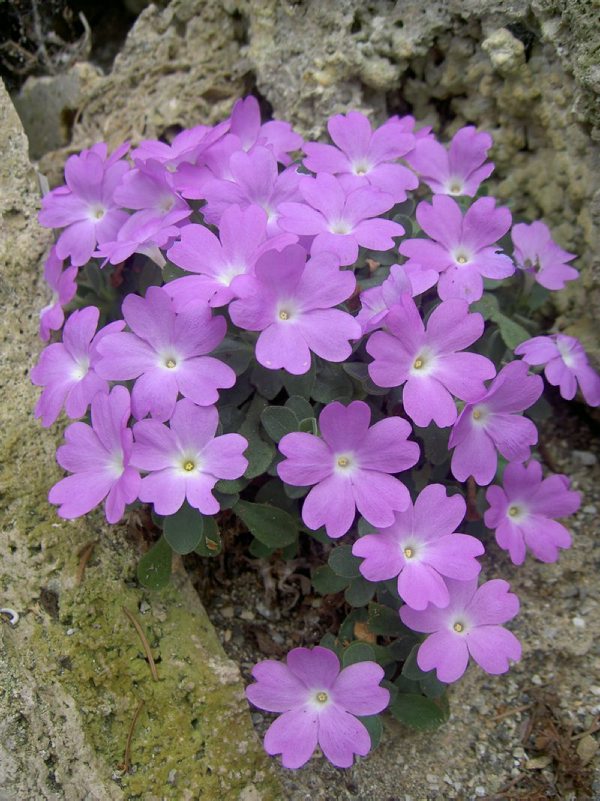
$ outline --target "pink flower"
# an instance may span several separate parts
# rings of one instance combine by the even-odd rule
[[[600,406],[600,376],[589,364],[585,351],[578,339],[564,334],[555,334],[550,336],[535,337],[520,344],[515,350],[515,354],[523,356],[523,361],[530,365],[545,365],[544,375],[550,384],[559,387],[561,396],[568,400],[574,399],[578,386],[589,406]]]
[[[502,580],[491,580],[477,587],[477,578],[466,581],[446,580],[450,598],[449,606],[442,609],[432,606],[420,612],[404,605],[399,611],[403,623],[413,630],[429,634],[417,652],[417,664],[425,673],[435,668],[440,682],[451,683],[460,678],[466,670],[470,655],[489,674],[500,674],[509,670],[509,659],[517,661],[521,658],[521,646],[515,635],[501,626],[519,612],[519,601],[517,596],[510,592],[509,584]]]
[[[136,252],[145,254],[154,260],[162,268],[166,263],[159,248],[166,248],[173,240],[179,236],[181,229],[175,225],[190,214],[189,210],[176,209],[164,215],[158,213],[150,208],[135,213],[128,218],[118,231],[116,239],[98,246],[93,256],[104,259],[102,266],[108,261],[112,264],[120,264]]]
[[[235,102],[232,110],[230,130],[231,134],[238,137],[241,149],[247,151],[257,144],[264,146],[272,150],[277,160],[287,166],[292,162],[289,153],[302,149],[303,141],[301,136],[293,131],[290,124],[284,121],[272,120],[261,125],[260,110],[257,99],[252,96],[248,96]]]
[[[515,268],[510,258],[502,253],[495,243],[509,230],[511,223],[511,212],[505,207],[496,208],[494,199],[490,197],[480,198],[469,208],[463,218],[459,205],[450,197],[443,195],[434,195],[431,205],[425,202],[419,203],[416,214],[419,224],[430,240],[421,238],[404,240],[400,246],[400,252],[409,258],[408,265],[413,261],[437,270],[441,273],[438,286],[439,297],[444,300],[455,297],[464,299],[471,303],[481,298],[483,293],[483,277],[498,279],[506,278],[514,273]]]
[[[294,486],[313,486],[303,503],[302,516],[304,523],[314,531],[324,524],[329,537],[338,538],[347,532],[353,524],[356,510],[371,524],[378,527],[391,526],[394,521],[394,511],[404,511],[410,504],[410,496],[404,484],[390,474],[403,471],[413,466],[420,456],[417,443],[406,441],[411,432],[409,423],[397,417],[386,418],[370,426],[371,413],[368,404],[355,400],[346,407],[338,402],[328,404],[320,414],[319,422],[322,438],[306,433],[291,433],[284,436],[279,443],[279,449],[287,458],[276,467],[282,481]]]
[[[438,305],[431,314],[425,327],[415,303],[408,294],[404,294],[399,302],[391,309],[386,319],[387,331],[374,333],[368,340],[367,351],[375,359],[369,366],[369,374],[374,383],[381,387],[403,386],[403,404],[407,413],[418,426],[425,427],[433,420],[440,427],[452,425],[458,417],[453,395],[463,400],[472,401],[485,394],[484,380],[495,377],[494,363],[482,355],[458,352],[472,344],[483,335],[484,321],[479,313],[468,314],[468,303],[458,299],[447,300]]]
[[[339,114],[329,118],[328,127],[330,135],[336,146],[318,143],[307,143],[304,148],[307,155],[303,164],[314,173],[329,173],[339,176],[346,190],[370,185],[391,194],[395,203],[405,201],[407,189],[415,189],[418,185],[418,180],[412,171],[394,162],[412,150],[416,141],[412,134],[402,130],[398,124],[387,123],[373,131],[367,117],[359,112],[352,111],[345,115]]]
[[[220,419],[215,406],[199,406],[185,398],[177,402],[168,427],[155,420],[143,420],[135,424],[133,431],[135,440],[130,463],[139,469],[150,472],[142,479],[139,494],[140,500],[153,503],[156,514],[171,515],[177,512],[186,500],[203,514],[212,515],[219,511],[219,504],[211,492],[219,479],[235,479],[242,476],[248,465],[247,459],[242,455],[248,445],[247,439],[235,433],[214,437]]]
[[[105,499],[105,514],[109,523],[117,523],[123,516],[126,504],[131,503],[137,498],[140,481],[140,473],[129,465],[133,440],[131,430],[127,427],[130,415],[130,400],[128,391],[123,387],[116,385],[109,394],[97,393],[91,401],[91,426],[81,422],[71,424],[65,431],[66,444],[57,449],[57,461],[63,468],[74,474],[61,480],[50,490],[49,501],[60,506],[58,513],[61,517],[68,519],[79,517],[87,513]]]
[[[70,256],[72,265],[81,266],[89,261],[97,244],[113,240],[128,214],[120,208],[115,196],[115,191],[130,168],[128,164],[120,159],[129,146],[124,145],[107,158],[106,146],[102,143],[68,158],[65,167],[66,184],[51,191],[43,197],[41,210],[38,219],[42,226],[54,228],[65,228],[56,242],[56,254],[62,261]]]
[[[458,130],[452,139],[447,149],[432,138],[419,140],[413,151],[406,156],[408,163],[422,178],[425,183],[437,194],[475,196],[481,182],[489,177],[494,168],[494,164],[490,162],[484,164],[487,154],[493,143],[492,138],[488,133],[478,133],[474,126],[467,126]]]
[[[541,220],[528,225],[521,223],[513,226],[511,234],[514,246],[514,258],[518,267],[533,276],[536,282],[550,290],[559,290],[564,288],[565,282],[577,279],[579,275],[578,271],[566,262],[572,261],[577,256],[563,250],[552,240],[549,228]]]
[[[300,190],[305,202],[301,203],[292,202],[282,204],[280,208],[281,216],[280,224],[282,229],[300,235],[315,236],[311,249],[312,255],[326,251],[337,255],[342,265],[352,264],[357,260],[359,246],[382,251],[394,248],[394,238],[404,235],[404,229],[400,224],[386,219],[380,219],[380,215],[391,209],[394,204],[393,196],[369,186],[346,191],[338,179],[327,173],[321,173],[316,178],[304,177],[300,183]]]
[[[91,400],[97,392],[108,392],[108,382],[98,375],[95,369],[98,358],[97,347],[105,337],[124,328],[124,321],[117,321],[103,328],[95,335],[99,317],[99,311],[97,307],[89,306],[71,314],[65,324],[63,332],[63,342],[51,344],[42,351],[38,363],[30,372],[32,384],[45,387],[35,407],[35,417],[41,417],[43,426],[47,427],[54,423],[64,405],[67,415],[72,418],[80,418],[85,414]]]
[[[224,337],[227,323],[223,317],[213,317],[208,306],[196,307],[176,315],[170,298],[162,288],[150,286],[144,298],[131,294],[127,295],[122,305],[123,316],[132,333],[122,332],[105,337],[98,348],[101,357],[96,366],[98,374],[108,380],[121,381],[137,379],[132,391],[132,412],[138,420],[149,414],[160,420],[168,420],[173,413],[178,393],[202,406],[208,406],[218,401],[218,388],[231,388],[235,382],[235,373],[229,366],[214,358],[205,355],[214,350]]]
[[[559,548],[570,548],[571,537],[567,529],[553,518],[574,514],[580,506],[580,493],[569,490],[570,481],[565,475],[554,475],[542,480],[542,468],[538,462],[532,461],[527,465],[512,463],[506,466],[503,478],[503,488],[495,485],[488,488],[486,498],[490,506],[484,516],[486,526],[496,530],[496,539],[500,547],[509,552],[512,563],[519,565],[524,562],[527,547],[534,556],[544,562],[555,562],[558,558]]]
[[[390,273],[380,286],[373,287],[360,293],[361,308],[356,318],[361,325],[364,334],[369,333],[383,326],[392,307],[400,301],[402,294],[407,293],[414,297],[434,286],[438,279],[438,273],[434,270],[422,269],[419,265],[413,264],[408,270],[405,265],[393,264],[390,268]]]
[[[278,250],[297,241],[297,237],[292,234],[281,234],[269,239],[267,232],[267,214],[259,206],[250,206],[244,210],[234,205],[224,211],[219,224],[219,239],[205,226],[195,224],[187,225],[181,229],[181,238],[167,252],[168,259],[180,267],[199,275],[180,278],[168,283],[164,288],[173,299],[176,311],[182,311],[190,303],[205,299],[213,308],[225,305],[235,297],[230,285],[236,276],[252,273],[257,260],[265,251]]]
[[[484,486],[491,482],[496,472],[497,464],[497,450],[510,462],[527,460],[530,455],[530,447],[537,442],[537,429],[532,421],[516,414],[532,406],[539,398],[543,390],[543,382],[538,375],[528,375],[527,365],[518,361],[514,361],[503,367],[486,392],[475,402],[465,405],[450,435],[449,447],[455,449],[452,456],[451,469],[455,479],[465,482],[471,474],[478,484]]]
[[[289,652],[285,664],[272,660],[266,660],[256,665],[251,672],[256,682],[247,687],[246,695],[254,706],[272,712],[283,713],[270,726],[265,736],[264,747],[269,755],[282,754],[283,767],[295,769],[305,764],[319,745],[327,759],[337,767],[351,767],[355,753],[364,757],[372,746],[367,729],[357,717],[373,715],[382,711],[389,704],[389,691],[378,684],[384,677],[384,670],[373,661],[358,662],[340,670],[339,660],[333,651],[317,646],[312,649],[296,648]]]
[[[178,220],[188,216],[193,212],[187,203],[174,188],[172,174],[166,169],[164,165],[154,160],[150,160],[141,166],[132,169],[123,179],[120,186],[115,190],[115,199],[124,207],[135,210],[153,211],[156,216],[165,216],[174,212],[180,212]]]
[[[282,368],[293,374],[304,374],[310,369],[311,351],[331,362],[342,362],[353,352],[348,340],[361,337],[360,325],[347,313],[333,308],[351,295],[355,286],[355,279],[351,271],[340,271],[337,258],[329,253],[323,253],[306,260],[306,251],[299,245],[290,245],[279,253],[272,251],[263,254],[256,263],[255,274],[241,276],[235,279],[232,289],[239,299],[230,304],[229,311],[234,324],[247,330],[261,332],[256,345],[256,357],[259,363],[270,369]]]
[[[474,537],[454,532],[465,516],[466,504],[460,495],[447,496],[445,488],[439,484],[430,484],[420,493],[415,502],[402,512],[396,512],[394,523],[388,527],[362,537],[353,544],[352,553],[364,559],[359,568],[362,575],[370,581],[382,581],[398,576],[398,594],[413,609],[424,610],[429,603],[445,608],[451,601],[444,579],[448,577],[463,581],[476,578],[481,568],[475,557],[484,554],[483,544]]]
[[[192,164],[227,133],[229,122],[225,121],[213,127],[199,125],[187,130],[182,131],[174,137],[173,141],[169,144],[155,140],[143,140],[140,144],[131,154],[137,165],[142,167],[151,160],[160,163],[169,173],[176,173],[182,165]]]
[[[40,311],[40,320],[39,335],[44,342],[49,340],[51,331],[60,330],[64,322],[64,312],[63,308],[75,295],[77,290],[76,277],[79,270],[74,265],[63,270],[63,263],[56,254],[56,248],[52,247],[44,266],[44,277],[53,294],[51,302]]]

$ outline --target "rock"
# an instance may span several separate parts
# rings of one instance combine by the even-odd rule
[[[577,748],[577,753],[581,760],[583,765],[587,765],[594,757],[600,748],[600,745],[595,738],[588,734],[582,737],[579,742]]]
[[[140,589],[134,579],[138,551],[127,539],[127,526],[107,527],[100,513],[74,522],[62,521],[47,501],[47,491],[60,475],[53,458],[59,432],[43,430],[32,417],[36,394],[27,376],[41,346],[37,337],[38,311],[46,301],[41,282],[41,257],[52,237],[35,222],[39,199],[36,177],[27,158],[27,140],[6,91],[0,85],[0,125],[4,134],[0,146],[0,201],[3,316],[0,331],[1,440],[0,455],[0,529],[2,605],[13,608],[21,615],[16,627],[0,622],[0,797],[5,801],[42,799],[115,801],[130,797],[186,799],[196,797],[237,799],[243,792],[256,790],[264,800],[282,797],[273,770],[252,727],[237,667],[225,657],[216,635],[186,575],[176,574],[172,585],[159,594]],[[124,606],[135,615],[145,601],[150,607],[140,622],[158,664],[159,682],[152,679],[138,635],[123,611]],[[81,584],[76,583],[80,548],[93,539],[98,539]],[[139,701],[145,701],[131,738],[131,769],[123,770],[125,745]],[[167,784],[174,769],[185,776],[185,790]],[[155,603],[165,615],[154,614]]]
[[[589,451],[573,450],[572,455],[575,461],[584,466],[593,466],[597,464],[597,456],[593,453]]]
[[[501,28],[490,35],[481,44],[482,50],[488,54],[493,67],[501,75],[509,75],[518,71],[525,63],[525,48],[523,43],[515,37],[505,28]]]

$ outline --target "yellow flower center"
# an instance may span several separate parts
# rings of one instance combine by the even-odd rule
[[[421,369],[423,366],[423,361],[421,358],[417,358],[412,366],[416,369]]]
[[[519,511],[519,508],[515,506],[511,506],[509,509],[509,515],[514,517],[514,516],[518,515]]]
[[[289,314],[287,311],[283,310],[279,312],[279,318],[283,321],[285,321],[289,319]]]
[[[473,418],[477,420],[481,418],[481,411],[477,410],[476,410],[474,411],[473,412]]]
[[[465,264],[467,261],[466,257],[461,255],[457,258],[457,262],[460,264]]]
[[[349,463],[349,459],[346,457],[339,457],[337,461],[338,466],[343,467],[347,467]]]
[[[195,466],[194,462],[190,461],[185,462],[183,466],[185,471],[190,472],[194,470]]]
[[[407,559],[411,559],[414,555],[414,551],[411,547],[406,547],[404,550],[404,554]]]
[[[316,700],[320,703],[325,703],[328,699],[328,694],[322,691],[316,694]]]
[[[464,628],[463,624],[459,622],[456,622],[453,627],[454,631],[458,633],[459,633],[463,632]]]
[[[176,366],[176,361],[172,359],[168,359],[166,362],[166,367],[170,369],[174,369]]]

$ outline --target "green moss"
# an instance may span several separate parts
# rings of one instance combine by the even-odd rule
[[[34,424],[6,432],[0,480],[3,501],[0,525],[12,534],[13,554],[31,572],[32,584],[41,593],[38,603],[45,610],[22,657],[40,674],[40,681],[58,682],[76,702],[88,741],[107,769],[107,782],[114,778],[123,789],[126,798],[180,798],[237,799],[245,788],[254,785],[263,800],[280,797],[273,771],[251,727],[247,706],[236,667],[225,658],[217,637],[197,597],[182,575],[159,594],[139,588],[134,578],[137,555],[125,539],[123,528],[104,526],[100,511],[82,521],[62,522],[45,499],[59,472],[52,465],[53,447]],[[159,681],[153,680],[139,635],[123,611],[124,606],[136,617],[144,631],[156,663]],[[94,538],[98,539],[81,584],[76,583],[80,547]],[[127,738],[137,706],[145,701],[132,736],[130,771],[121,770]],[[9,564],[4,564],[1,585],[8,591],[13,581]]]

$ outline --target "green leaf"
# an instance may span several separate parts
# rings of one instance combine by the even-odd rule
[[[484,292],[481,299],[471,305],[469,311],[482,313],[484,320],[494,320],[500,309],[498,300],[496,296],[488,292]]]
[[[297,395],[289,397],[284,406],[294,412],[298,420],[309,418],[314,416],[314,410],[310,403],[304,398]]]
[[[359,568],[360,560],[356,557],[352,555],[352,550],[351,546],[346,545],[342,545],[332,549],[329,555],[328,563],[336,575],[351,579],[358,577],[360,575]]]
[[[276,549],[267,547],[256,539],[253,539],[249,547],[249,551],[251,555],[257,558],[264,559],[270,558]]]
[[[295,514],[295,504],[285,492],[283,482],[277,478],[273,478],[264,483],[258,490],[254,499],[256,503],[261,503],[280,508]]]
[[[198,510],[190,506],[186,500],[177,513],[164,517],[163,530],[164,538],[175,552],[183,555],[194,551],[202,539],[203,529],[203,516]]]
[[[289,396],[299,396],[308,399],[311,397],[315,382],[316,370],[314,357],[308,371],[302,375],[293,375],[284,372],[282,379],[285,388]]]
[[[345,592],[345,599],[351,606],[356,607],[364,606],[370,601],[374,594],[376,588],[376,584],[368,581],[361,576],[352,580]]]
[[[332,633],[328,632],[321,639],[320,643],[319,643],[322,647],[327,648],[332,651],[340,658],[341,658],[342,649],[338,643],[336,639]]]
[[[234,505],[238,502],[239,498],[239,494],[235,493],[231,494],[219,492],[216,488],[213,493],[220,506],[220,510],[232,509]]]
[[[281,371],[268,369],[259,364],[255,364],[252,370],[250,377],[251,382],[256,388],[261,395],[269,400],[273,400],[281,390],[283,386]]]
[[[522,326],[501,312],[498,300],[496,296],[488,292],[484,292],[482,298],[471,306],[471,311],[479,311],[486,320],[491,320],[497,324],[504,342],[509,349],[513,350],[522,342],[531,337],[530,333]]]
[[[286,434],[297,431],[299,422],[294,412],[290,409],[284,406],[268,406],[263,411],[261,415],[261,422],[267,433],[275,442],[279,442]]]
[[[450,428],[440,429],[435,425],[431,425],[425,428],[414,426],[415,434],[423,441],[425,457],[434,465],[442,464],[451,457],[450,456],[448,445]]]
[[[314,435],[318,435],[318,428],[317,421],[315,417],[309,417],[311,418],[306,418],[300,421],[298,428],[299,431],[305,433],[309,433]]]
[[[341,624],[338,631],[338,640],[345,646],[346,646],[355,639],[355,629],[356,623],[367,623],[367,610],[363,607],[353,609],[346,617]]]
[[[307,495],[311,488],[307,486],[298,486],[283,484],[285,494],[288,498],[293,499],[299,499]]]
[[[375,653],[372,647],[367,643],[356,641],[352,643],[343,651],[342,664],[344,668],[356,663],[367,661],[375,661]]]
[[[225,363],[233,369],[237,376],[240,376],[248,367],[252,358],[254,350],[251,344],[242,340],[229,337],[225,337],[216,349],[213,350],[211,355]]]
[[[352,382],[343,369],[341,365],[334,364],[326,362],[321,362],[317,372],[317,377],[312,392],[312,397],[320,403],[327,403],[338,400],[342,400],[346,401],[351,400],[353,393],[353,387]]]
[[[198,555],[212,557],[216,556],[222,551],[222,542],[218,525],[216,519],[211,516],[203,516],[203,536],[195,551]]]
[[[262,543],[270,548],[281,548],[294,542],[298,534],[298,523],[292,516],[282,509],[272,506],[240,500],[235,506],[233,511],[244,523],[252,534]]]
[[[248,479],[243,477],[237,479],[229,480],[225,479],[221,479],[216,483],[215,488],[220,492],[227,494],[234,494],[239,492],[244,489],[249,483]]]
[[[150,589],[157,590],[167,585],[169,582],[171,574],[172,550],[164,537],[161,537],[152,547],[149,551],[141,557],[137,567],[137,578],[142,585]]]
[[[399,616],[398,611],[382,604],[374,603],[370,603],[368,609],[368,621],[369,629],[375,634],[390,636],[399,636],[405,634],[405,628]]]
[[[448,685],[442,682],[437,678],[435,670],[433,670],[425,674],[425,677],[419,682],[419,686],[422,692],[429,698],[441,698],[446,692]]]
[[[436,728],[446,722],[449,717],[449,710],[447,702],[433,700],[417,694],[405,693],[399,693],[389,708],[393,716],[402,723],[415,729],[424,730]]]
[[[316,591],[323,595],[334,594],[341,591],[347,586],[348,580],[338,576],[334,573],[328,565],[322,565],[314,570],[311,577],[313,585]]]
[[[378,747],[380,742],[383,729],[382,721],[379,715],[374,715],[372,716],[358,717],[368,731],[371,741],[371,751]]]
[[[527,409],[527,416],[536,422],[542,422],[550,418],[553,412],[552,407],[543,394],[534,405]]]
[[[420,669],[417,663],[417,653],[421,644],[420,642],[413,646],[413,647],[402,668],[402,675],[411,680],[416,681],[420,681],[428,675]]]
[[[276,451],[273,445],[262,439],[259,432],[259,422],[262,413],[267,406],[267,401],[259,395],[255,395],[246,412],[246,419],[238,432],[247,439],[249,443],[245,455],[249,463],[244,476],[248,478],[253,478],[263,474],[268,470]]]

